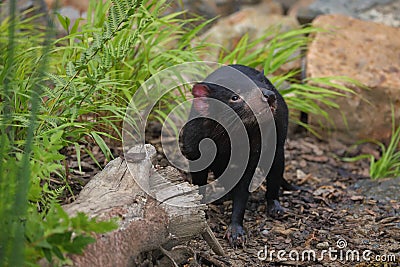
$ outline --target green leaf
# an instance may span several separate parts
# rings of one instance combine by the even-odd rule
[[[36,247],[41,248],[52,249],[52,245],[46,240],[40,240],[40,241],[35,243]]]
[[[54,245],[62,245],[70,243],[71,239],[72,233],[71,231],[65,231],[67,232],[57,233],[53,234],[48,237],[47,240],[50,243]]]
[[[65,258],[62,252],[58,246],[53,246],[52,250],[51,250],[59,259],[64,260]]]
[[[48,261],[48,262],[52,262],[52,254],[50,249],[46,248],[42,248],[42,251],[45,257]]]
[[[56,14],[59,21],[61,25],[66,32],[69,32],[70,19],[66,16],[62,16],[61,14],[57,12]]]
[[[73,77],[76,73],[75,66],[73,62],[68,62],[66,68],[66,75],[69,77]]]
[[[64,133],[65,132],[61,130],[59,131],[58,131],[54,133],[50,136],[50,142],[52,145],[55,144],[59,143],[62,138],[62,137]]]
[[[80,23],[83,19],[84,18],[77,18],[74,23],[69,34],[73,34],[77,33],[78,28]]]
[[[81,154],[80,147],[79,143],[76,142],[74,143],[76,155],[79,171],[82,172],[81,161]]]
[[[65,250],[70,253],[77,254],[82,254],[86,246],[90,244],[95,242],[97,240],[94,238],[89,236],[85,236],[79,235],[73,239],[72,243],[66,244],[64,247]]]
[[[99,132],[92,131],[90,134],[94,139],[96,143],[100,148],[103,153],[108,157],[112,156],[112,154],[109,148],[106,143],[100,135],[99,135]],[[100,134],[104,134],[105,133],[100,133]]]
[[[109,221],[97,221],[93,220],[91,223],[90,227],[90,231],[92,231],[96,233],[106,233],[114,230],[118,228],[118,223],[117,225],[116,219],[113,219]]]
[[[25,228],[25,234],[27,239],[31,242],[35,242],[43,237],[44,233],[44,228],[42,223],[41,225],[42,216],[40,216],[37,212],[36,207],[31,207],[29,211],[28,212],[28,216],[30,219],[26,221]]]

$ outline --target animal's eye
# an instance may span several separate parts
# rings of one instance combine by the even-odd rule
[[[232,101],[238,101],[240,99],[238,95],[233,95],[231,98]]]

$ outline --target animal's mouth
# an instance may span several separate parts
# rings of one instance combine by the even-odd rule
[[[269,107],[273,115],[275,114],[277,107],[277,101],[275,101],[269,105]]]
[[[267,109],[266,107],[260,111],[256,113],[254,113],[258,116],[262,116],[264,114],[268,114],[268,108],[269,108],[270,112],[271,110],[272,115],[275,115],[275,113],[277,109],[277,104],[275,100],[274,102],[270,104]]]

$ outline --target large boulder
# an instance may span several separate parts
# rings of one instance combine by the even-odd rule
[[[328,111],[337,128],[326,126],[330,130],[331,136],[349,143],[362,139],[371,138],[382,140],[388,140],[391,134],[391,104],[393,104],[396,115],[396,122],[400,123],[400,29],[372,22],[363,21],[342,15],[323,15],[314,20],[313,25],[329,31],[317,33],[310,46],[307,56],[307,77],[346,76],[355,79],[366,85],[369,89],[354,88],[356,94],[352,94],[347,98],[340,98],[336,100],[341,107],[341,113],[333,109]],[[315,125],[319,117],[311,116],[310,123]],[[343,121],[344,117],[347,121],[347,126]],[[327,133],[321,130],[322,135]]]

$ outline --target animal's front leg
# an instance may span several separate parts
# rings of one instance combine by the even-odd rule
[[[284,151],[283,147],[278,147],[275,155],[273,163],[269,172],[267,176],[267,193],[266,191],[267,209],[268,214],[272,217],[278,217],[284,214],[284,210],[279,202],[279,191],[283,181],[284,165],[285,165],[284,160]]]
[[[233,204],[231,219],[231,222],[225,235],[229,242],[232,247],[244,246],[247,238],[246,233],[243,227],[243,223],[244,215],[248,199],[249,198],[248,183],[246,187],[246,182],[240,181],[234,188],[232,192]]]

